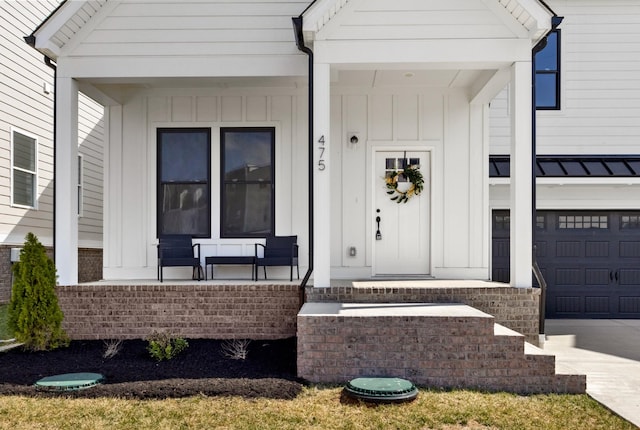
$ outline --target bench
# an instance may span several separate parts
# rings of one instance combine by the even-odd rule
[[[211,256],[209,257],[205,257],[205,271],[204,276],[206,281],[207,277],[207,267],[211,264],[211,279],[213,279],[213,265],[251,265],[252,280],[254,280],[254,272],[255,256]]]

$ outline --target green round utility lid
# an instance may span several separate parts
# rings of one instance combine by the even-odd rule
[[[354,398],[369,401],[387,402],[408,401],[415,399],[418,393],[418,390],[413,383],[407,380],[399,378],[374,377],[368,378],[357,378],[348,382],[344,390],[346,394]]]
[[[40,389],[44,389],[54,391],[69,391],[89,388],[102,383],[105,379],[103,375],[96,373],[67,373],[69,374],[64,374],[47,377],[41,379],[36,382],[35,386]]]

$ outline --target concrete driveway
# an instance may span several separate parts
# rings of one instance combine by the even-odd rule
[[[557,367],[567,367],[587,376],[587,393],[602,404],[640,428],[640,320],[546,320],[546,339],[544,350],[555,355]]]

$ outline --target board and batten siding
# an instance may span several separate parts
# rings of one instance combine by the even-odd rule
[[[332,186],[331,217],[332,221],[331,242],[331,264],[334,274],[341,276],[369,276],[371,271],[374,210],[371,195],[375,186],[384,186],[381,178],[372,177],[370,166],[372,150],[422,146],[432,152],[432,176],[426,179],[426,186],[431,188],[431,208],[432,226],[439,226],[431,231],[433,274],[445,274],[449,268],[465,268],[482,272],[488,267],[487,245],[483,235],[487,233],[484,205],[486,196],[485,183],[471,173],[482,168],[484,142],[474,140],[473,136],[480,138],[483,134],[477,122],[468,122],[482,107],[470,106],[464,89],[414,88],[393,88],[377,89],[333,87],[331,103],[331,166]],[[348,139],[353,132],[359,135],[359,143],[354,145]],[[348,254],[353,245],[358,251],[355,257]]]
[[[59,5],[60,1],[43,1],[34,2],[0,1],[0,97],[0,244],[18,245],[23,243],[26,233],[30,231],[36,234],[44,245],[52,245],[53,209],[53,127],[54,85],[53,70],[45,64],[42,55],[26,44],[23,38],[28,35]],[[79,102],[79,119],[80,123],[79,144],[80,153],[84,155],[85,173],[84,216],[79,219],[80,247],[100,247],[102,240],[102,160],[103,108],[81,94]],[[37,208],[31,209],[11,206],[11,133],[14,129],[34,136],[38,142],[37,167]]]
[[[633,0],[548,0],[550,7],[564,19],[560,26],[561,32],[561,110],[537,111],[537,154],[638,154],[640,137],[640,3]],[[491,103],[491,154],[509,154],[510,136],[509,124],[508,88]]]
[[[275,189],[276,233],[281,235],[296,234],[299,238],[301,266],[308,264],[307,218],[307,107],[306,88],[292,88],[191,88],[149,90],[132,95],[126,105],[109,108],[111,139],[106,153],[108,206],[105,211],[105,266],[104,275],[106,279],[139,278],[155,278],[157,261],[156,214],[157,176],[156,172],[157,154],[156,129],[168,127],[211,127],[211,198],[212,214],[210,239],[200,239],[202,256],[221,255],[253,255],[255,239],[220,239],[220,127],[276,127],[275,164],[276,168]],[[216,269],[221,276],[250,276],[246,268],[222,267]],[[179,269],[167,268],[167,276]]]

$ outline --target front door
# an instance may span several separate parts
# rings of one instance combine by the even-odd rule
[[[430,271],[430,189],[431,185],[430,170],[430,151],[375,151],[374,185],[375,193],[373,213],[374,275],[416,275],[421,276],[428,275]],[[416,180],[415,175],[403,175],[405,166],[416,167],[424,181],[423,188],[419,195],[409,191],[412,185],[411,177]]]

